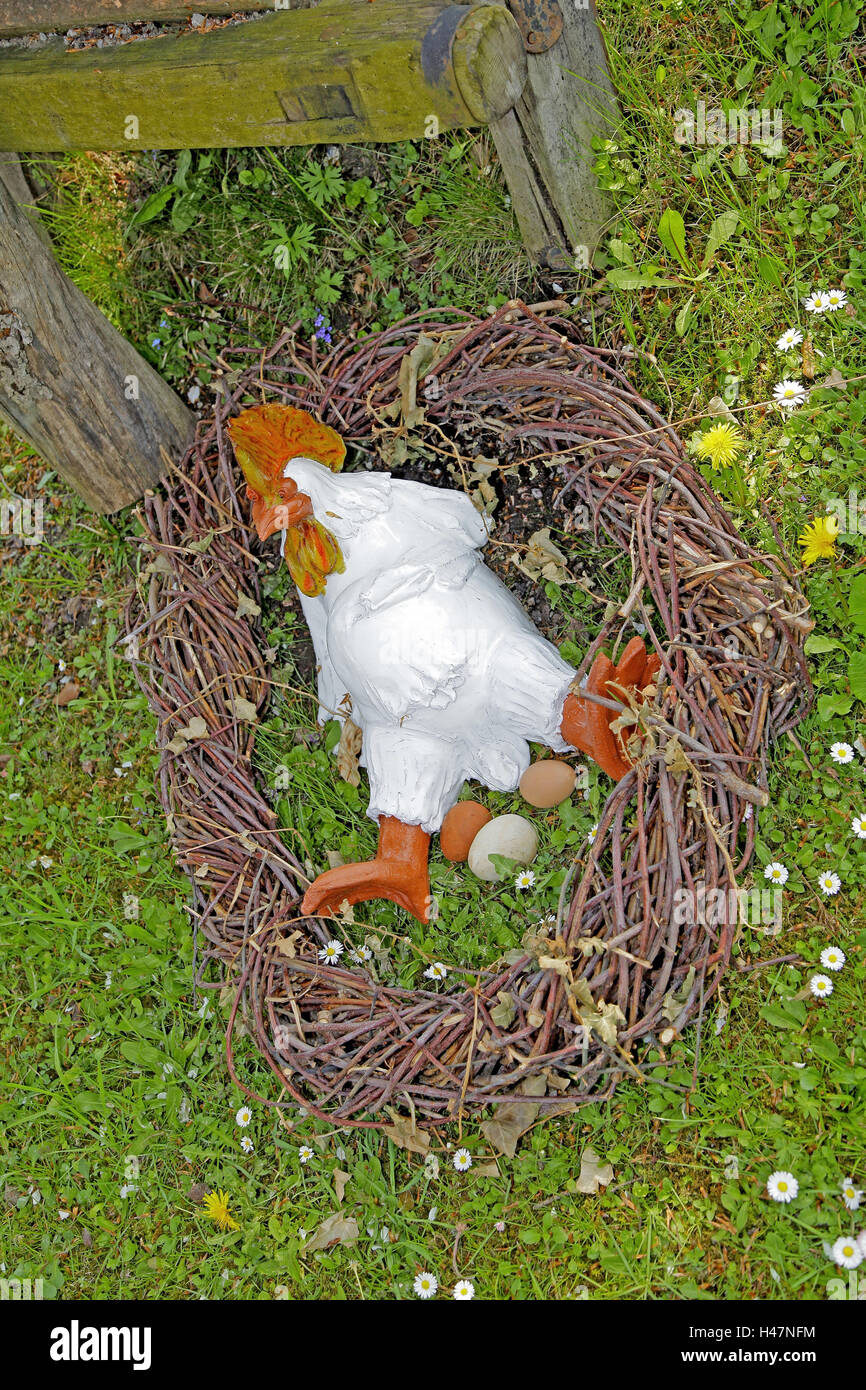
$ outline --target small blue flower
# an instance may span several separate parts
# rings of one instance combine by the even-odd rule
[[[155,348],[159,348],[161,345],[161,340],[157,337],[152,340],[152,346]]]

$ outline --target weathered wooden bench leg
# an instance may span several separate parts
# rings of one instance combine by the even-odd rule
[[[592,136],[611,136],[619,116],[593,0],[506,0],[527,42],[527,81],[513,110],[489,124],[511,195],[523,239],[533,258],[557,270],[589,264],[611,212],[595,176]]]
[[[179,460],[193,436],[194,417],[177,395],[64,274],[23,203],[27,188],[16,156],[0,155],[0,415],[97,511],[111,514],[138,498],[164,471],[160,450]]]

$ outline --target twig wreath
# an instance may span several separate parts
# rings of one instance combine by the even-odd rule
[[[676,432],[630,385],[621,367],[625,354],[580,343],[569,320],[513,302],[485,320],[452,309],[423,314],[322,356],[290,331],[228,380],[184,461],[143,504],[146,541],[136,593],[127,611],[127,649],[158,722],[159,788],[177,858],[192,880],[197,985],[235,991],[226,1044],[229,1068],[239,1086],[231,1038],[238,1011],[286,1095],[267,1104],[292,1102],[333,1123],[377,1126],[408,1109],[420,1126],[446,1123],[478,1108],[531,1097],[541,1114],[609,1096],[623,1075],[658,1074],[665,1047],[703,1012],[722,980],[738,926],[737,912],[681,914],[676,903],[720,890],[728,902],[753,855],[756,810],[767,803],[766,748],[807,713],[813,695],[801,643],[812,622],[778,536],[780,554],[760,554],[742,539],[715,494],[689,462]],[[460,456],[461,435],[484,436],[489,448],[562,466],[557,510],[581,509],[593,533],[630,555],[633,581],[585,654],[579,674],[639,616],[662,663],[654,698],[639,707],[617,706],[636,765],[607,797],[591,851],[567,867],[555,926],[475,976],[439,989],[405,989],[378,982],[366,968],[320,963],[317,952],[330,935],[326,921],[298,916],[308,875],[283,841],[251,764],[256,722],[269,701],[269,670],[257,617],[261,597],[248,514],[225,425],[251,399],[304,407],[340,433],[349,447],[377,448],[390,458],[409,429]],[[432,358],[436,389],[418,392],[418,362]]]

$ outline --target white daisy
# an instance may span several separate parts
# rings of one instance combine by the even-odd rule
[[[243,1106],[236,1112],[236,1122],[238,1126],[245,1128],[250,1124],[252,1117],[252,1112],[248,1106]]]
[[[764,874],[765,878],[771,880],[775,883],[783,885],[787,882],[789,875],[787,868],[780,863],[774,861],[770,863],[765,867]]]
[[[820,959],[821,963],[825,968],[834,972],[840,971],[846,962],[846,956],[838,947],[828,947],[821,954]]]
[[[466,1279],[458,1281],[454,1288],[454,1299],[458,1301],[467,1301],[474,1298],[474,1286],[472,1282]]]
[[[308,1145],[302,1145],[298,1151],[298,1157],[301,1164],[306,1165],[314,1155],[313,1149]]]
[[[472,1165],[472,1156],[466,1148],[460,1148],[455,1153],[453,1159],[453,1165],[456,1171],[461,1172],[467,1171]]]
[[[240,1142],[242,1150],[246,1153],[250,1153],[254,1152],[254,1145],[252,1139],[246,1135],[242,1135]]]
[[[852,1179],[848,1178],[843,1181],[841,1188],[843,1200],[847,1209],[853,1211],[859,1208],[863,1192],[855,1187]]]
[[[840,1236],[835,1242],[832,1248],[833,1259],[836,1264],[847,1269],[856,1269],[864,1258],[863,1252],[858,1239],[850,1236]]]
[[[846,742],[839,741],[832,744],[830,748],[830,755],[832,760],[837,764],[844,765],[853,761],[854,757],[854,751],[851,745]]]
[[[838,893],[841,887],[841,881],[839,877],[835,872],[830,871],[826,871],[818,877],[818,885],[822,892],[826,896],[832,896]]]
[[[829,307],[829,296],[826,291],[819,290],[810,295],[805,302],[805,307],[808,312],[818,314],[824,313]]]
[[[434,1274],[427,1272],[421,1272],[415,1278],[413,1286],[415,1294],[422,1299],[427,1299],[433,1297],[436,1293],[438,1289],[438,1280]]]
[[[833,992],[833,984],[827,976],[820,974],[816,974],[811,977],[809,987],[814,997],[821,999],[827,999]]]
[[[788,351],[802,342],[802,332],[792,328],[787,330],[781,335],[776,344],[777,351],[782,352]]]
[[[789,1171],[777,1170],[772,1173],[768,1179],[766,1185],[769,1196],[775,1201],[781,1203],[790,1203],[797,1196],[799,1189],[798,1180]]]
[[[535,882],[535,875],[533,871],[529,870],[524,870],[515,877],[515,888],[521,890],[531,888]]]
[[[852,819],[851,826],[853,833],[859,838],[866,839],[866,815],[861,816],[857,816]]]
[[[434,962],[424,973],[425,978],[435,981],[440,981],[445,979],[448,973],[447,967],[442,962]]]
[[[326,964],[336,963],[343,952],[344,948],[340,941],[332,939],[323,947],[319,951],[318,956],[319,960]]]
[[[597,822],[590,830],[587,836],[588,842],[590,845],[594,844],[598,833],[599,823]]]
[[[779,407],[786,410],[793,410],[804,401],[806,393],[802,383],[786,377],[773,388],[773,398]]]
[[[350,953],[353,960],[357,963],[370,962],[373,957],[372,949],[365,943],[356,948]]]
[[[825,297],[827,301],[826,309],[830,312],[834,312],[843,307],[847,302],[847,295],[842,289],[832,289],[827,291]]]

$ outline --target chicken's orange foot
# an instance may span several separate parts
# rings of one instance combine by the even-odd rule
[[[314,881],[304,896],[302,910],[305,915],[331,916],[337,913],[344,902],[351,904],[381,898],[394,902],[422,922],[428,922],[430,914],[428,859],[430,835],[417,825],[408,825],[393,817],[381,816],[379,822],[379,844],[376,857],[370,861],[341,865],[322,874]]]
[[[564,739],[577,749],[590,755],[608,775],[618,781],[631,770],[621,738],[612,732],[610,725],[617,717],[617,712],[583,699],[580,695],[570,694],[565,699],[560,730]],[[654,678],[660,668],[660,659],[656,654],[648,655],[642,639],[635,637],[628,644],[616,666],[602,652],[598,655],[590,671],[586,686],[586,692],[622,701],[623,689],[642,691]]]

